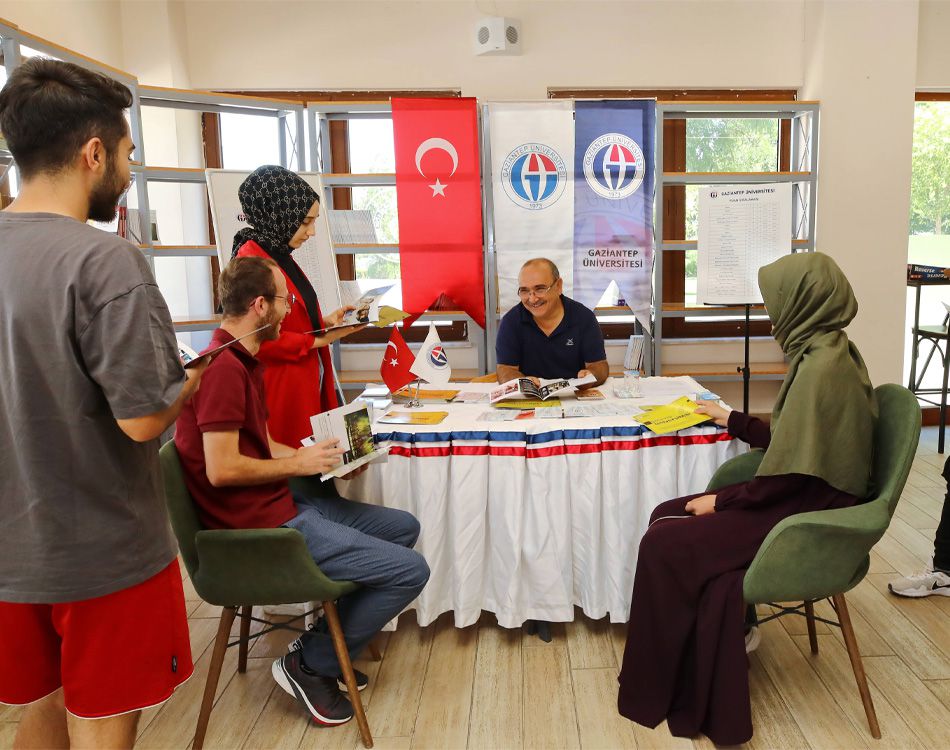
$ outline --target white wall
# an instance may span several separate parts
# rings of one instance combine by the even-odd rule
[[[0,7],[0,16],[28,32],[117,68],[125,70],[122,39],[120,2],[116,0],[5,0]]]
[[[801,84],[803,9],[801,1],[751,2],[557,2],[550,0],[534,2],[361,2],[240,2],[193,0],[187,2],[189,70],[197,87],[314,89],[461,88],[465,95],[496,99],[545,98],[547,86],[796,87]],[[493,13],[522,20],[524,52],[520,57],[475,57],[472,52],[475,21]]]

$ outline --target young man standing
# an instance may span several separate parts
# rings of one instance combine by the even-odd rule
[[[326,496],[308,497],[291,492],[287,479],[326,472],[338,466],[343,452],[335,439],[307,447],[292,447],[275,442],[267,431],[263,365],[255,358],[263,341],[276,339],[290,307],[285,276],[273,260],[250,256],[232,259],[219,276],[219,293],[224,317],[209,346],[214,347],[242,338],[217,356],[205,372],[201,390],[178,418],[175,439],[187,485],[203,524],[210,528],[294,528],[301,533],[314,560],[328,578],[361,583],[361,589],[339,600],[338,610],[349,653],[354,659],[387,622],[398,615],[421,591],[430,576],[424,557],[411,549],[420,533],[418,521],[408,512],[346,500],[335,493],[332,481],[325,482]],[[351,720],[354,709],[340,690],[341,672],[329,634],[319,626],[301,637],[292,651],[274,662],[272,672],[279,685],[299,701],[317,723],[334,726]],[[367,677],[357,671],[357,684],[361,690],[367,683]]]
[[[0,216],[0,536],[0,702],[26,705],[14,744],[18,747],[132,747],[140,709],[164,702],[193,671],[181,579],[162,490],[157,440],[198,386],[201,369],[183,372],[169,313],[144,257],[127,241],[87,225],[87,219],[110,221],[130,181],[131,141],[123,112],[132,102],[130,91],[113,80],[71,64],[35,57],[14,71],[0,93],[0,125],[23,181],[17,198]]]

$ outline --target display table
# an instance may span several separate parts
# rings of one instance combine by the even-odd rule
[[[374,425],[378,440],[390,441],[390,455],[351,481],[337,484],[343,496],[411,511],[419,520],[423,529],[417,547],[432,568],[430,581],[414,605],[421,626],[429,624],[445,611],[453,610],[456,627],[472,625],[484,610],[495,613],[501,626],[517,627],[528,620],[556,622],[573,621],[575,604],[594,620],[609,615],[612,622],[627,621],[639,542],[646,530],[651,512],[662,501],[703,490],[719,465],[748,448],[716,426],[700,426],[661,437],[632,421],[638,404],[657,404],[704,390],[690,378],[645,378],[643,399],[607,399],[630,408],[624,416],[484,422],[478,418],[492,409],[487,403],[424,405],[419,411],[449,411],[443,423],[431,426]],[[489,390],[492,384],[465,384],[464,391]],[[607,395],[612,391],[609,383],[600,389]]]

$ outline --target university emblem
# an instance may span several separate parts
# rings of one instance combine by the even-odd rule
[[[546,208],[557,201],[563,192],[567,179],[567,172],[564,160],[555,150],[543,144],[529,143],[518,147],[508,154],[501,167],[501,179],[505,192],[514,203],[530,210],[538,210]]]
[[[621,200],[629,197],[639,188],[643,181],[645,173],[645,159],[641,148],[630,138],[618,133],[608,133],[594,140],[586,150],[583,161],[583,168],[586,181],[593,191],[602,197],[613,200]]]

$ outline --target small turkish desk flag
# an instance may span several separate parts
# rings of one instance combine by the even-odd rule
[[[380,368],[380,374],[392,394],[400,389],[415,380],[415,376],[410,370],[415,360],[414,356],[397,328],[393,326]]]

